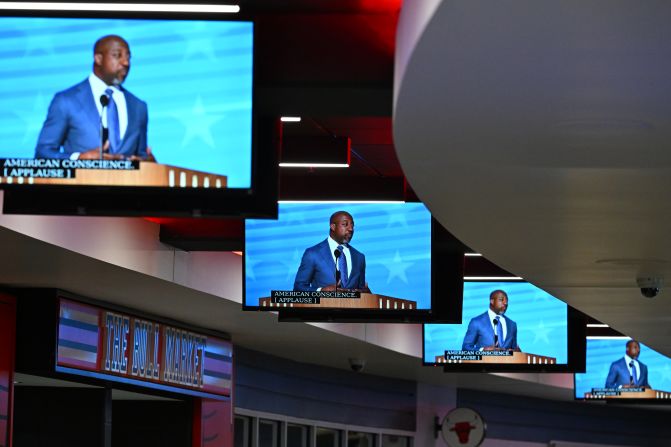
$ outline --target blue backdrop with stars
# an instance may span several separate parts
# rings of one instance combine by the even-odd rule
[[[278,220],[246,220],[245,265],[246,305],[258,307],[258,299],[270,296],[270,290],[292,290],[294,281],[304,250],[326,239],[329,233],[329,217],[335,211],[346,210],[354,217],[355,229],[351,245],[366,256],[366,279],[372,292],[379,294],[416,301],[419,309],[430,309],[431,279],[431,236],[430,213],[422,203],[354,204],[327,204],[302,203],[298,204],[280,204]]]
[[[604,388],[611,363],[624,357],[626,349],[626,344],[629,338],[600,338],[588,337],[586,349],[586,373],[575,374],[575,388],[576,398],[584,398],[585,393],[590,391],[594,388]],[[648,367],[648,382],[651,387],[656,390],[671,392],[671,359],[651,349],[640,342],[640,348],[639,361]]]
[[[252,22],[41,18],[5,18],[0,18],[0,158],[32,158],[40,131],[53,95],[84,80],[92,71],[92,46],[98,38],[107,34],[117,34],[128,40],[132,55],[131,68],[124,87],[148,104],[149,116],[148,143],[160,163],[228,176],[229,187],[248,188],[251,182],[252,94],[252,64],[253,26]]]
[[[464,337],[470,320],[486,311],[489,307],[489,295],[493,290],[500,289],[505,290],[509,298],[508,307],[505,315],[517,323],[517,341],[522,351],[534,354],[555,357],[558,364],[567,364],[567,304],[533,285],[526,282],[464,282],[462,324],[424,324],[424,362],[433,364],[436,356],[443,355],[445,350],[461,350]]]

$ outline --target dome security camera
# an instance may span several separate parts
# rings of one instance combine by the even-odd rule
[[[357,358],[350,358],[348,359],[351,370],[355,372],[362,372],[365,366],[365,360]]]
[[[659,293],[663,285],[663,278],[659,277],[653,277],[639,277],[636,281],[642,295],[647,298],[652,298],[656,297]]]

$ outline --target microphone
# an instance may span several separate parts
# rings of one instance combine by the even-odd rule
[[[335,257],[336,262],[335,263],[335,274],[336,284],[335,282],[336,288],[336,294],[337,292],[338,282],[340,281],[340,277],[341,273],[338,266],[338,262],[339,258],[342,254],[341,250],[335,249],[333,253]]]
[[[494,345],[495,347],[499,347],[499,344],[498,335],[496,331],[497,325],[498,327],[499,321],[495,319],[494,318],[493,322],[495,330],[494,339]]]
[[[99,97],[99,101],[102,107],[100,119],[100,133],[101,137],[99,155],[100,153],[100,160],[104,159],[103,158],[103,149],[106,138],[106,133],[107,129],[103,125],[103,117],[105,110],[109,103],[110,99],[107,94],[103,94]]]

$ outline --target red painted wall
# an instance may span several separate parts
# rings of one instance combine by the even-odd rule
[[[199,398],[194,400],[193,425],[193,438],[192,447],[233,447],[233,424],[231,400],[218,400]]]

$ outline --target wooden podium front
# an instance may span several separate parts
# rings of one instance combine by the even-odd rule
[[[513,356],[483,356],[481,360],[446,360],[444,356],[436,356],[435,361],[442,364],[447,363],[480,364],[535,364],[540,365],[549,364],[556,364],[556,358],[521,352],[513,352]]]
[[[623,392],[618,396],[608,396],[597,394],[593,394],[589,392],[584,395],[585,399],[671,399],[671,393],[669,392],[651,389],[652,388],[647,388],[643,391],[639,392]]]
[[[76,169],[75,178],[70,179],[58,178],[42,178],[0,177],[0,184],[47,184],[72,185],[121,186],[173,187],[178,188],[226,188],[228,177],[151,162],[140,162],[139,169],[135,170]]]
[[[284,307],[301,308],[346,308],[403,310],[416,310],[416,302],[382,295],[366,293],[361,293],[360,299],[340,298],[320,298],[320,304],[273,303],[270,297],[259,299],[259,306],[263,307],[286,308]]]

